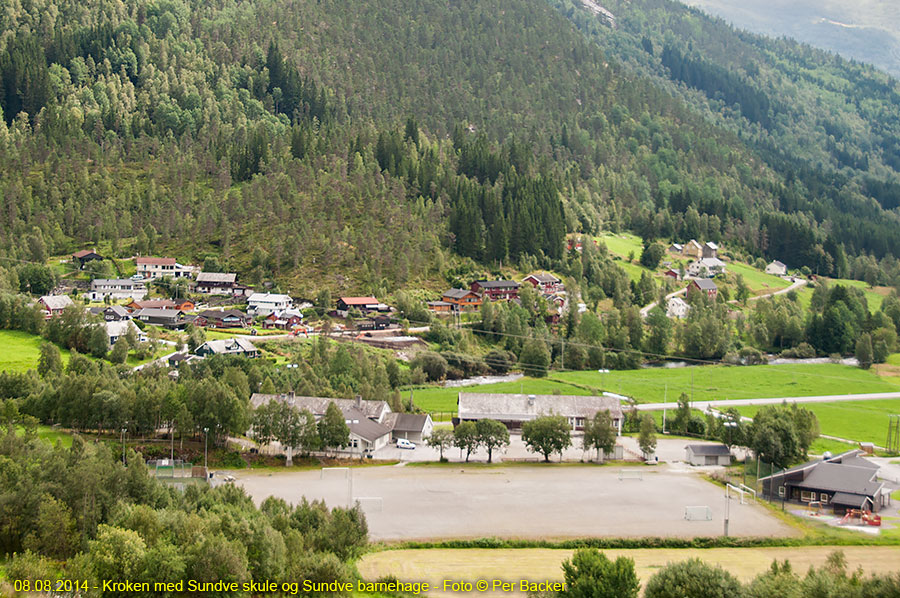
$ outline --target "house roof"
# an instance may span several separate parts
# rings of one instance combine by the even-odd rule
[[[205,310],[197,315],[197,317],[208,319],[223,319],[227,317],[236,317],[246,319],[248,315],[240,310],[234,309],[227,310]]]
[[[718,258],[712,257],[706,257],[706,258],[699,259],[697,263],[704,266],[712,268],[713,267],[723,267],[727,264]]]
[[[73,254],[73,257],[78,258],[82,258],[91,255],[100,255],[95,252],[95,250],[91,249],[90,250],[86,249],[87,250],[81,250]]]
[[[836,503],[842,505],[851,506],[860,508],[869,500],[867,496],[844,492],[836,492],[833,496],[830,501],[832,504]]]
[[[94,279],[91,283],[92,286],[129,286],[135,288],[142,288],[145,286],[143,282],[138,281],[134,281],[130,279]]]
[[[173,308],[177,304],[173,301],[168,299],[157,299],[153,300],[149,300],[133,301],[128,304],[136,309],[155,308],[162,309]]]
[[[340,301],[347,305],[366,305],[377,304],[380,302],[374,297],[340,297]]]
[[[496,280],[488,281],[484,280],[482,281],[476,281],[476,284],[483,288],[518,288],[520,285],[520,283],[514,281],[504,280]]]
[[[876,472],[868,468],[860,467],[838,463],[821,462],[805,476],[802,482],[795,485],[804,487],[845,492],[870,496],[874,495],[883,484],[875,480]]]
[[[561,280],[549,273],[533,273],[524,278],[526,279],[532,278],[539,282],[544,284],[549,283],[557,283]]]
[[[120,305],[113,305],[104,309],[103,312],[111,312],[116,315],[121,317],[125,317],[129,316],[129,311],[124,307]]]
[[[453,306],[454,304],[444,301],[429,301],[425,304],[432,307],[450,306]]]
[[[274,394],[252,393],[251,402],[254,408],[274,400],[285,402],[300,410],[305,409],[318,416],[324,415],[329,404],[333,402],[341,409],[355,408],[365,413],[367,417],[381,421],[385,414],[390,413],[390,408],[385,401],[375,400],[362,400],[321,397],[298,396],[292,393]]]
[[[200,272],[197,277],[196,282],[199,283],[234,283],[236,280],[236,273]]]
[[[769,265],[773,265],[780,268],[787,268],[787,266],[783,263],[777,260],[773,260]]]
[[[472,290],[466,289],[461,289],[453,288],[444,292],[442,296],[456,299],[460,299],[470,294],[474,294]]]
[[[703,456],[730,456],[731,452],[729,448],[722,444],[693,444],[687,446],[686,449],[689,449],[694,455]]]
[[[264,302],[266,303],[291,302],[292,300],[290,296],[284,294],[266,293],[253,293],[248,297],[248,302]]]
[[[700,289],[705,291],[716,290],[718,289],[714,282],[708,279],[693,279],[692,284],[696,285]]]
[[[42,296],[39,301],[44,304],[47,308],[53,310],[62,309],[70,305],[73,305],[73,302],[69,296],[65,295],[51,295],[47,296]]]
[[[383,423],[393,431],[408,432],[423,433],[430,416],[423,414],[401,413],[390,413],[385,416]]]
[[[256,352],[257,348],[249,341],[242,338],[237,337],[229,339],[213,340],[205,342],[201,347],[206,346],[212,353],[217,354],[251,352]]]
[[[351,433],[364,439],[370,442],[374,442],[384,436],[392,432],[388,427],[370,419],[364,412],[354,407],[350,407],[341,409],[343,415]]]
[[[271,318],[273,317],[282,319],[296,317],[302,319],[304,317],[302,312],[296,309],[287,309],[281,310],[274,311],[267,317]]]
[[[718,249],[718,245],[712,242],[706,242],[705,245],[706,247],[711,249],[716,250]]]
[[[148,265],[171,265],[175,266],[176,262],[175,258],[146,257],[140,257],[136,258],[136,264],[141,265],[145,264]]]
[[[692,245],[697,247],[701,247],[700,243],[693,239],[686,244],[687,245]]]
[[[176,319],[184,313],[180,310],[174,309],[150,308],[143,308],[132,313],[133,318],[139,318],[144,316],[152,318],[165,318]]]
[[[118,337],[123,336],[128,333],[129,329],[133,329],[139,335],[140,331],[134,323],[130,320],[125,320],[121,321],[114,321],[104,322],[105,327],[108,337]]]
[[[527,421],[543,415],[556,414],[568,417],[591,417],[601,409],[608,410],[613,418],[621,418],[622,414],[619,398],[606,396],[540,395],[512,394],[463,393],[458,393],[458,414],[460,419],[473,419],[490,418],[517,421]]]

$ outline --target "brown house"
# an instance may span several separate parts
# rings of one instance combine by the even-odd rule
[[[97,253],[92,249],[90,250],[83,250],[76,252],[72,255],[73,262],[77,265],[79,269],[84,269],[85,265],[91,261],[98,260],[103,260],[102,256]]]
[[[206,310],[197,315],[194,321],[195,325],[203,327],[226,328],[243,328],[248,326],[253,319],[247,314],[235,309],[228,310]]]
[[[477,293],[468,289],[458,289],[454,288],[444,292],[441,300],[452,305],[452,309],[465,311],[470,310],[477,310],[480,306],[482,302],[481,296]]]

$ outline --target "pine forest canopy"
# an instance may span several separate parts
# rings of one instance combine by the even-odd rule
[[[254,283],[273,279],[287,288],[302,289],[313,273],[322,286],[392,290],[442,275],[448,250],[488,265],[533,256],[548,267],[564,258],[564,234],[629,228],[648,238],[700,238],[743,246],[751,254],[786,259],[825,274],[846,275],[848,255],[900,256],[896,209],[900,204],[900,91],[895,81],[873,69],[792,42],[755,37],[667,0],[610,1],[608,8],[620,17],[616,30],[570,0],[481,0],[475,3],[388,0],[356,12],[334,1],[36,0],[11,4],[0,15],[0,191],[0,256],[37,261],[93,243],[110,242],[115,254],[174,252],[195,260],[215,255]]]

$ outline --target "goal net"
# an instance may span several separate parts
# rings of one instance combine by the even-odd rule
[[[618,478],[620,481],[625,480],[643,480],[643,471],[639,469],[621,469],[619,471]]]
[[[712,521],[712,509],[708,506],[686,506],[684,510],[684,519],[690,521]]]
[[[342,477],[345,479],[349,479],[350,475],[350,469],[346,467],[328,467],[324,468],[321,468],[320,479],[324,479],[327,473],[330,477]]]

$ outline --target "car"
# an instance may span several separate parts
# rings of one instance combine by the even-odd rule
[[[415,449],[416,445],[412,442],[406,439],[398,439],[396,444],[398,448],[403,449]]]
[[[145,277],[143,275],[139,274],[135,274],[129,278],[133,281],[143,281]]]

